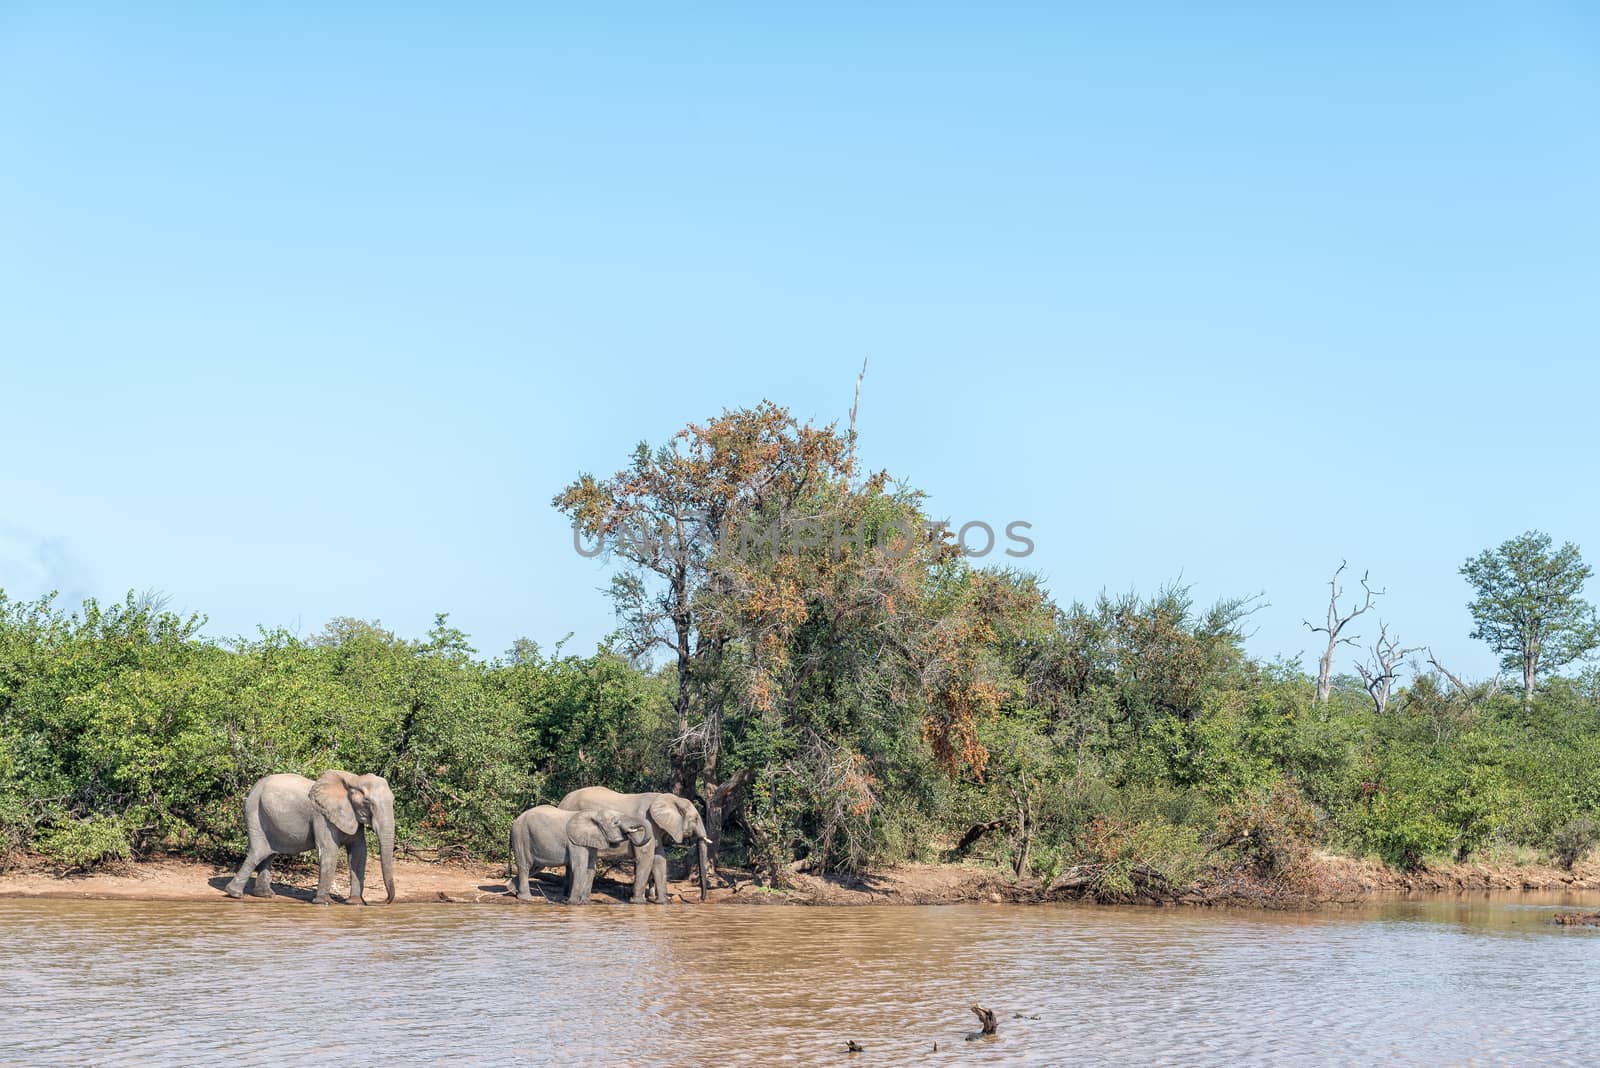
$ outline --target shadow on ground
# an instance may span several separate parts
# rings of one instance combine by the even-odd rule
[[[282,898],[309,903],[314,899],[315,888],[303,888],[276,881],[272,883],[275,898]],[[221,875],[207,879],[207,883],[225,896],[225,888],[233,876]],[[254,893],[254,879],[246,887],[244,899],[269,900]],[[348,903],[347,896],[332,892],[331,897],[335,903]]]

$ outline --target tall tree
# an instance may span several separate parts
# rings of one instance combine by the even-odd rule
[[[1580,658],[1600,646],[1600,621],[1593,606],[1580,596],[1591,571],[1574,543],[1568,542],[1553,551],[1550,535],[1537,531],[1529,531],[1465,562],[1460,569],[1477,594],[1469,606],[1476,625],[1470,637],[1486,641],[1500,657],[1503,669],[1522,672],[1525,704],[1531,701],[1540,673],[1553,671]]]
[[[798,423],[784,408],[765,401],[755,408],[727,411],[705,423],[689,425],[656,450],[641,442],[629,466],[607,480],[585,473],[553,498],[553,505],[573,519],[575,535],[596,541],[628,566],[612,580],[612,596],[625,631],[629,652],[639,658],[662,646],[670,651],[677,670],[676,718],[677,738],[672,754],[673,790],[682,794],[690,784],[686,765],[699,638],[695,601],[707,585],[707,563],[725,537],[750,513],[797,498],[816,484],[844,477],[849,442],[832,427]]]
[[[929,526],[917,492],[892,484],[883,471],[855,477],[854,432],[799,423],[782,408],[765,404],[686,427],[661,448],[638,447],[631,466],[606,480],[584,474],[554,499],[582,538],[599,539],[623,567],[611,589],[634,657],[665,648],[677,666],[671,789],[706,799],[708,832],[718,840],[725,817],[737,809],[761,866],[780,879],[796,847],[809,846],[818,863],[855,862],[871,824],[886,751],[897,760],[901,739],[920,736],[934,762],[953,776],[964,768],[981,777],[987,754],[977,735],[978,723],[996,713],[1005,690],[1004,673],[985,650],[1041,599],[1033,588],[965,569],[951,535]]]

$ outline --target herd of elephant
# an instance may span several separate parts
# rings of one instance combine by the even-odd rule
[[[598,858],[630,856],[635,865],[631,901],[668,901],[665,846],[690,841],[696,846],[701,900],[706,898],[709,836],[694,803],[670,793],[619,793],[603,787],[587,787],[568,794],[557,806],[541,805],[524,811],[511,826],[509,844],[515,867],[514,886],[518,900],[533,901],[533,874],[546,867],[565,867],[563,898],[569,904],[588,903]],[[240,898],[253,875],[256,896],[271,897],[271,864],[276,855],[317,850],[320,868],[314,903],[328,904],[339,850],[348,852],[351,902],[364,904],[368,828],[378,835],[382,875],[390,904],[394,901],[394,796],[384,777],[329,770],[314,781],[295,774],[271,774],[256,781],[243,806],[249,853],[224,892]]]

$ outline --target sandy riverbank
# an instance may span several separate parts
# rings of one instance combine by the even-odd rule
[[[1408,894],[1600,890],[1600,864],[1590,860],[1569,873],[1554,867],[1459,864],[1406,873],[1352,858],[1321,854],[1301,877],[1287,883],[1271,883],[1226,873],[1213,874],[1180,891],[1137,899],[1152,905],[1219,905],[1276,908],[1302,908]],[[1019,882],[994,869],[973,865],[900,865],[856,877],[795,875],[793,889],[779,892],[760,887],[745,873],[730,872],[710,893],[707,904],[792,905],[906,905],[972,902],[1017,903],[1097,899],[1079,889],[1066,890],[1035,882]],[[0,875],[0,898],[113,899],[207,901],[238,907],[220,889],[234,873],[230,867],[170,857],[87,874],[63,874],[37,858]],[[507,891],[504,865],[399,860],[396,864],[397,903],[515,903]],[[272,901],[246,898],[244,906],[308,903],[317,878],[313,865],[279,865],[274,884],[278,897]],[[603,877],[594,888],[596,904],[623,903],[628,891],[624,884]],[[688,879],[671,884],[673,903],[700,904],[697,885]],[[368,902],[382,903],[383,891],[374,866],[369,872]],[[559,893],[554,873],[545,873],[544,887],[551,900]],[[343,868],[335,879],[336,898],[348,887]]]

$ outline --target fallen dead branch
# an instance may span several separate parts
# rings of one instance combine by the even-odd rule
[[[973,1003],[971,1008],[978,1018],[982,1029],[977,1032],[968,1033],[965,1038],[970,1041],[994,1036],[997,1032],[998,1016],[994,1010]]]

